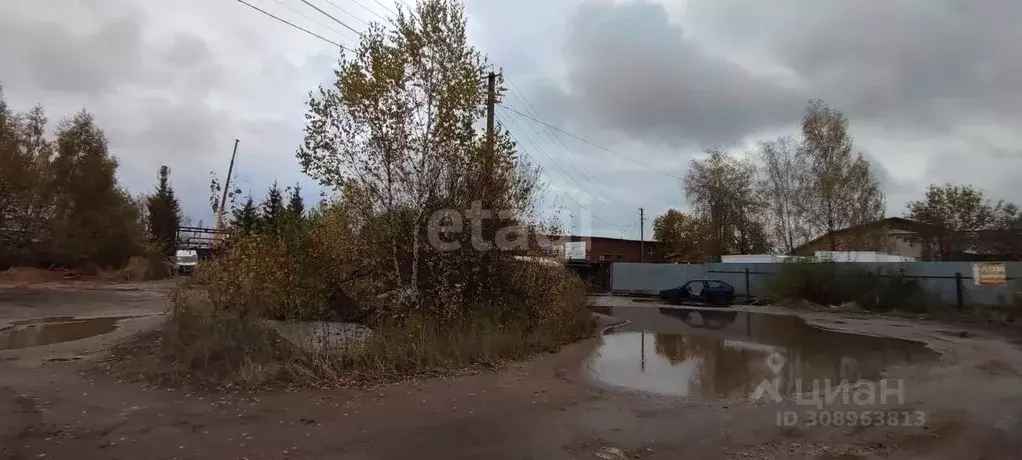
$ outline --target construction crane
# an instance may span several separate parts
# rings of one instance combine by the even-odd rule
[[[220,247],[228,233],[227,228],[228,226],[226,212],[226,203],[230,187],[232,175],[239,143],[239,139],[235,139],[235,141],[231,157],[228,171],[222,191],[222,195],[220,203],[216,210],[216,221],[215,232],[212,233],[212,239],[209,246],[214,250]]]

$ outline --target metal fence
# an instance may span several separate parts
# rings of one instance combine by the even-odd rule
[[[1007,283],[1003,286],[977,286],[972,277],[973,271],[973,262],[903,262],[899,263],[869,262],[840,264],[853,269],[863,269],[880,277],[909,279],[915,280],[923,291],[929,293],[933,299],[945,305],[963,307],[969,305],[1004,305],[1013,302],[1017,291],[1022,290],[1022,262],[1005,262]],[[620,294],[656,294],[661,290],[676,287],[690,279],[705,278],[722,280],[734,286],[736,294],[742,298],[770,296],[770,279],[781,269],[782,263],[727,263],[681,264],[614,263],[611,272],[612,292]]]

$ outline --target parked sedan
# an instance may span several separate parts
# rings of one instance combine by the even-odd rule
[[[684,302],[697,302],[718,305],[727,305],[733,303],[735,296],[734,291],[734,287],[727,283],[719,280],[701,279],[695,279],[689,281],[683,285],[675,288],[660,291],[660,298],[665,301],[672,304],[681,304]]]

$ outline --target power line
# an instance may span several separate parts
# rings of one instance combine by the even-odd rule
[[[541,148],[539,143],[535,142],[532,137],[519,126],[518,123],[511,120],[514,124],[515,129],[519,131],[522,136],[531,144],[536,151],[543,154],[550,160],[552,165],[565,177],[576,185],[580,189],[591,196],[595,197],[599,196],[592,192],[580,183],[556,162],[554,158]],[[609,202],[613,200],[604,195],[603,197]]]
[[[333,16],[317,6],[313,4],[307,0],[299,0],[303,3],[316,10],[327,17],[343,26],[348,29],[352,31],[361,37],[362,36],[361,32],[355,29],[349,25]]]
[[[347,35],[314,18],[308,14],[293,7],[286,3],[282,0],[275,0],[280,4],[291,11],[304,17],[308,19],[314,23],[331,31],[346,38],[354,40],[355,39]]]
[[[331,0],[324,0],[329,4],[335,8],[350,16],[363,24],[368,27],[369,23],[363,20],[359,17],[338,5]]]
[[[338,47],[338,48],[348,50],[345,46],[333,41],[255,6],[243,0],[236,0],[239,2],[263,14],[303,32]],[[594,214],[591,210],[584,206],[567,192],[562,192],[562,195],[572,201],[582,210],[588,212],[591,217],[610,226],[627,230],[633,224],[625,225],[615,224]],[[543,125],[609,151],[610,150],[555,127],[535,118],[508,107],[501,106],[512,112],[541,123]],[[361,33],[318,7],[310,3],[306,0],[301,1],[329,18],[361,36]],[[590,193],[561,168],[555,161],[554,165],[566,176],[588,194],[596,196]],[[521,146],[523,153],[527,156],[531,157],[524,145],[508,131],[509,135]],[[323,26],[336,33],[340,32],[328,27],[308,16],[299,12],[300,14],[322,26]],[[537,161],[537,166],[541,173],[552,179],[552,178]],[[378,1],[373,0],[389,11],[391,10]],[[534,143],[532,145],[538,150],[543,151]],[[498,120],[501,124],[505,123],[498,116]],[[523,131],[524,135],[529,136]],[[289,7],[292,11],[296,11]],[[528,139],[532,142],[531,138]]]
[[[286,20],[272,14],[260,8],[248,3],[243,0],[236,0],[239,2],[274,19],[322,40],[342,49],[348,49],[340,44],[326,38],[300,26],[294,24]]]
[[[679,180],[683,180],[683,178],[674,174],[659,169],[653,166],[635,159],[629,156],[617,152],[577,135],[564,130],[558,127],[545,122],[506,105],[502,104],[500,107],[511,112],[544,125],[551,129],[574,138],[578,140],[615,155],[620,156],[628,160]]]
[[[384,21],[390,21],[389,19],[381,15],[374,10],[370,8],[369,8],[362,3],[357,0],[352,1],[363,9],[369,12]],[[382,3],[381,6],[383,6]]]
[[[620,239],[624,239],[625,237],[625,233],[635,224],[633,223],[631,224],[630,224],[626,227],[622,229],[619,235]]]
[[[599,221],[611,226],[618,228],[628,228],[628,226],[613,223],[600,217],[584,206],[568,193],[562,191],[562,195],[566,197],[577,205],[582,210],[589,213],[590,216]],[[522,152],[528,157],[532,158],[524,144],[518,141],[518,140],[509,130],[508,133],[512,138],[521,148]],[[549,178],[553,179],[537,161],[537,166],[541,172]],[[498,123],[504,124],[502,120],[497,116]]]
[[[394,6],[405,5],[411,11],[415,11],[415,8],[407,2],[403,0],[393,0]],[[389,8],[378,0],[373,0],[376,4],[381,6],[392,14],[398,14],[398,12],[393,10]]]
[[[580,165],[572,160],[570,150],[559,137],[552,133],[548,127],[544,132],[547,138],[561,146],[562,150],[565,154],[564,158],[575,171],[581,176],[601,186],[606,186],[595,178],[593,174],[586,166],[584,162]],[[536,119],[543,120],[539,113],[525,95],[509,78],[504,78],[510,86],[512,96],[516,96],[519,100],[523,102],[531,109],[531,113],[535,114]]]
[[[519,125],[515,123],[515,128],[521,130],[521,134],[532,143],[535,149],[549,158],[554,166],[565,176],[574,183],[581,189],[593,197],[599,197],[604,199],[609,202],[615,201],[604,193],[600,194],[593,193],[579,182],[574,179],[574,177],[558,164],[554,156],[547,153],[540,147],[540,143],[534,141],[528,133],[521,129]],[[525,123],[537,136],[540,136],[539,132],[531,124]],[[574,168],[576,173],[585,181],[585,174],[578,170],[578,168]],[[597,183],[596,190],[601,191],[600,187]],[[590,182],[595,182],[592,178],[588,178]],[[570,158],[568,158],[569,162],[569,166],[571,166]]]
[[[396,14],[396,11],[393,10],[389,8],[389,7],[382,3],[378,0],[373,0],[375,3],[379,5],[386,10],[391,14]]]

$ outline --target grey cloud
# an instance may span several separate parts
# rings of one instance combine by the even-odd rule
[[[968,131],[975,126],[1013,127],[1022,121],[1022,57],[1016,51],[1022,32],[1014,24],[1022,14],[1019,2],[995,1],[982,2],[897,0],[878,2],[843,0],[828,2],[729,0],[691,0],[675,12],[641,0],[616,4],[601,2],[582,5],[570,21],[564,56],[568,69],[562,91],[554,84],[535,83],[529,89],[550,116],[591,136],[613,129],[645,144],[664,143],[679,148],[682,163],[698,148],[718,143],[727,145],[783,133],[795,134],[807,98],[820,98],[849,115],[853,135],[867,154],[888,197],[888,212],[900,215],[907,200],[920,198],[929,182],[977,183],[993,196],[1022,201],[1022,189],[1016,186],[1022,149],[1004,147],[1022,144],[1022,136],[1011,134],[996,145]]]
[[[885,166],[883,162],[877,160],[874,155],[868,152],[864,152],[863,156],[871,163],[871,170],[878,181],[881,189],[885,193],[886,207],[888,215],[901,215],[907,201],[917,199],[922,193],[918,184],[912,181],[899,178],[892,174],[889,168]]]
[[[708,53],[686,37],[684,30],[670,22],[667,12],[661,5],[641,1],[619,4],[604,2],[588,3],[580,6],[568,26],[570,31],[565,50],[572,109],[575,115],[588,117],[600,124],[621,130],[637,139],[666,143],[671,145],[704,147],[715,144],[732,144],[748,133],[790,123],[798,118],[805,101],[804,97],[774,80],[751,72],[734,62]]]
[[[800,77],[807,92],[847,111],[853,119],[896,119],[900,125],[918,128],[948,129],[967,118],[1017,117],[1022,114],[1022,56],[1017,52],[1022,33],[1016,23],[1022,15],[1022,2],[1003,0],[977,2],[964,0],[895,0],[878,2],[851,0],[816,2],[785,0],[766,3],[747,0],[695,0],[688,5],[689,20],[707,39],[751,52],[765,54]]]
[[[995,200],[1006,199],[1022,205],[1022,187],[1018,184],[1022,175],[1022,151],[1016,150],[1013,154],[1002,157],[988,157],[971,154],[966,152],[937,149],[933,160],[927,168],[927,175],[934,178],[934,182],[952,182],[972,185],[984,190],[987,197]]]
[[[292,154],[300,139],[304,99],[308,91],[330,74],[337,55],[328,47],[235,4],[197,0],[152,4],[118,0],[84,0],[71,5],[43,4],[29,0],[14,0],[0,4],[0,78],[11,106],[23,110],[36,103],[42,104],[53,122],[84,107],[92,113],[109,137],[111,153],[120,160],[119,181],[133,193],[152,190],[158,166],[168,165],[185,214],[209,222],[208,191],[210,170],[225,176],[234,137],[242,138],[242,172],[258,197],[275,177],[290,185],[302,178]],[[317,188],[310,186],[305,190],[312,200]]]
[[[179,67],[189,67],[200,65],[210,59],[210,52],[205,42],[194,35],[178,34],[174,36],[172,43],[164,52],[164,57],[171,63]]]
[[[0,20],[0,61],[17,65],[5,65],[2,77],[24,81],[32,81],[40,90],[90,93],[95,94],[104,92],[125,81],[130,81],[139,71],[137,64],[141,60],[140,43],[140,32],[137,25],[123,20],[117,20],[102,24],[95,33],[74,34],[56,23],[45,21],[18,21],[11,18],[6,21]]]
[[[157,146],[163,151],[174,152],[174,156],[183,156],[190,157],[207,155],[220,146],[216,144],[217,136],[216,128],[219,116],[226,115],[215,113],[200,103],[191,103],[185,101],[163,100],[147,105],[145,116],[145,127],[132,136],[135,144]]]
[[[689,21],[708,40],[717,41],[722,47],[765,55],[798,76],[805,91],[848,113],[854,133],[856,126],[887,127],[882,132],[888,145],[906,144],[904,151],[892,150],[871,152],[877,159],[905,166],[904,156],[922,157],[914,169],[891,170],[886,176],[915,176],[919,179],[884,181],[891,213],[901,213],[906,201],[921,198],[927,184],[948,182],[972,184],[984,189],[991,198],[1022,201],[1022,188],[1017,185],[1022,163],[1022,136],[1016,133],[1022,114],[1022,56],[1017,51],[1022,35],[1016,21],[1022,16],[1022,3],[1004,0],[976,2],[956,0],[862,2],[853,0],[823,2],[777,1],[764,4],[747,0],[697,0],[689,3]]]
[[[671,173],[682,175],[689,159],[710,144],[752,144],[758,138],[795,133],[807,98],[819,97],[848,114],[858,144],[870,156],[885,187],[891,213],[899,213],[905,201],[921,196],[927,182],[960,181],[984,187],[990,195],[1022,201],[1017,182],[1022,136],[1015,133],[1022,114],[1022,57],[1015,51],[1022,34],[1015,24],[1022,11],[1021,2],[946,0],[828,1],[688,0],[675,12],[678,2],[550,0],[502,2],[468,0],[471,41],[492,57],[547,121]],[[168,163],[188,214],[207,214],[208,171],[224,172],[234,137],[242,138],[239,179],[259,197],[274,177],[285,183],[304,180],[292,155],[301,138],[305,98],[317,83],[330,80],[336,55],[330,47],[233,2],[93,0],[52,4],[30,0],[0,1],[0,79],[11,104],[22,109],[38,101],[56,119],[85,107],[96,114],[122,164],[121,180],[135,191],[151,189],[157,166]],[[574,175],[566,159],[587,166],[586,177],[575,175],[591,191],[600,186],[614,203],[591,202],[594,213],[618,223],[635,222],[635,208],[685,207],[676,180],[560,134],[567,148],[532,130],[517,116],[516,137],[532,136],[539,145],[523,144],[564,188],[577,188],[549,163],[555,161]],[[270,2],[263,6],[333,38],[338,38]],[[617,237],[619,230],[593,222],[594,232]],[[527,112],[528,105],[509,95],[504,103]],[[982,129],[965,133],[964,124]],[[515,115],[498,110],[501,119]]]

